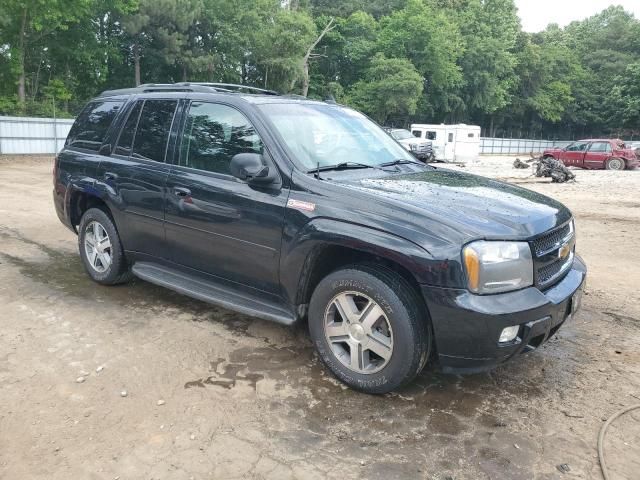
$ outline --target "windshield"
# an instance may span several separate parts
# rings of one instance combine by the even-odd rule
[[[393,137],[397,140],[403,140],[416,138],[412,133],[407,130],[393,130],[391,133]]]
[[[318,167],[331,166],[351,162],[374,166],[398,160],[415,161],[413,157],[378,126],[362,114],[351,109],[333,105],[294,103],[276,103],[258,105],[276,128],[295,157],[308,171]]]

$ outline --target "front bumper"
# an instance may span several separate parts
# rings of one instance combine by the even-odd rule
[[[560,282],[545,291],[532,287],[514,292],[483,296],[473,294],[466,290],[423,286],[422,290],[431,317],[439,363],[444,371],[451,371],[472,373],[487,370],[520,354],[535,350],[552,337],[577,307],[571,301],[584,286],[587,270],[581,258],[576,255],[572,268]],[[515,341],[504,344],[497,343],[503,328],[520,324],[520,331]]]

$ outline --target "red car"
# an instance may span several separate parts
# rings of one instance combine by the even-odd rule
[[[563,162],[567,166],[573,166],[588,169],[597,169],[620,170],[635,168],[639,166],[640,162],[633,149],[627,147],[622,140],[616,139],[588,139],[578,141],[571,144],[564,148],[557,148],[545,150],[542,155],[545,157],[552,157]]]

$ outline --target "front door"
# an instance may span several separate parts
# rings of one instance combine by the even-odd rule
[[[129,110],[127,119],[116,141],[116,146],[111,155],[101,160],[99,177],[102,187],[106,192],[125,250],[161,257],[167,256],[163,222],[164,218],[164,189],[170,166],[166,162],[169,135],[177,106],[177,100],[161,99],[138,100]]]
[[[584,167],[591,169],[599,169],[604,168],[606,160],[611,157],[612,151],[611,144],[608,142],[593,142],[589,147],[584,159]]]
[[[224,104],[204,102],[192,102],[188,109],[180,143],[178,164],[172,168],[167,182],[166,233],[173,262],[233,282],[273,294],[279,290],[279,259],[285,208],[288,194],[288,189],[256,187],[231,176],[229,166],[232,157],[239,153],[252,152],[262,154],[271,168],[276,168],[263,144],[259,134],[247,118],[235,108]]]
[[[571,166],[582,167],[584,155],[589,144],[588,142],[575,142],[567,147],[563,153],[562,151],[561,159],[566,166]]]

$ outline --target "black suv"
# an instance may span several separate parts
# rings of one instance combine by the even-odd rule
[[[239,312],[288,325],[306,319],[319,357],[340,380],[361,392],[384,393],[408,383],[431,359],[447,371],[480,371],[541,346],[578,309],[587,268],[575,253],[574,225],[570,211],[558,202],[531,191],[481,177],[429,166],[415,160],[403,147],[365,116],[347,107],[237,85],[184,83],[168,85],[143,85],[134,89],[107,91],[89,103],[76,120],[54,167],[54,203],[61,222],[78,233],[80,254],[88,274],[98,283],[110,285],[127,281],[133,276]]]

